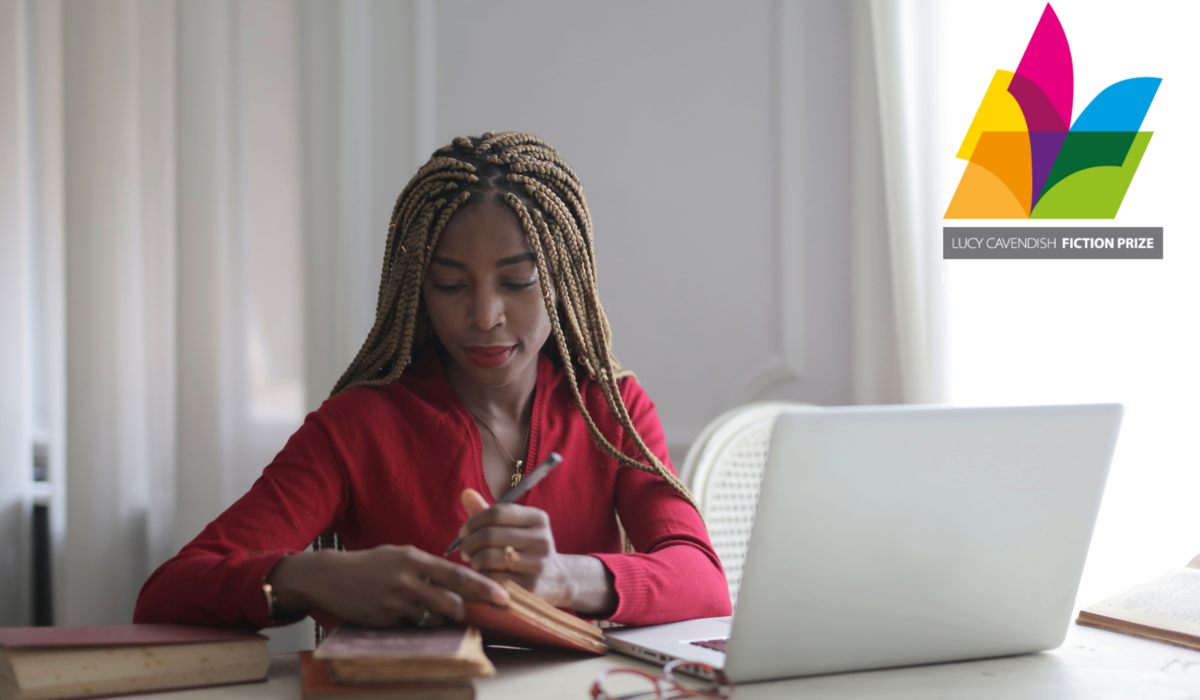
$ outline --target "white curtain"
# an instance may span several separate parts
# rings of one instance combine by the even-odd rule
[[[66,528],[61,550],[56,621],[60,624],[96,624],[129,621],[137,593],[148,574],[243,492],[303,419],[305,404],[302,184],[297,3],[284,0],[250,3],[137,0],[97,3],[67,1],[63,5],[66,195]]]
[[[31,257],[29,229],[30,205],[26,184],[29,178],[27,151],[30,127],[25,110],[27,88],[27,59],[24,40],[25,8],[19,3],[9,0],[0,3],[0,95],[20,96],[20,99],[0,99],[0,543],[0,592],[0,625],[18,624],[26,607],[28,591],[23,575],[27,570],[28,549],[22,546],[26,532],[24,526],[32,459],[31,388],[31,356],[26,341],[30,334],[29,295],[32,287],[27,260]]]
[[[67,534],[62,548],[58,619],[67,624],[97,624],[130,615],[130,595],[169,538],[174,447],[174,355],[173,320],[174,280],[173,17],[170,3],[108,3],[64,2],[61,15],[64,96],[65,219],[66,433]]]
[[[856,1],[850,2],[783,0],[781,17],[783,55],[783,198],[788,247],[797,246],[813,260],[829,254],[816,246],[845,245],[848,260],[842,272],[814,287],[811,280],[796,284],[817,298],[809,313],[844,312],[848,320],[849,395],[819,402],[867,404],[915,403],[941,400],[939,340],[940,324],[936,207],[930,203],[937,190],[937,168],[927,149],[935,129],[936,104],[929,101],[938,81],[935,59],[923,42],[936,35],[937,6],[929,3]],[[838,309],[839,295],[830,287],[844,284],[849,287],[848,305]],[[837,336],[817,339],[829,348],[841,347]],[[810,268],[808,277],[817,279],[824,273]]]
[[[49,502],[52,518],[55,621],[59,624],[119,623],[129,621],[137,593],[149,573],[245,490],[300,422],[306,407],[303,252],[298,3],[281,0],[254,3],[123,0],[95,3],[78,0],[0,1],[0,196],[0,449],[1,625],[29,624],[29,508],[35,500]],[[46,443],[50,470],[47,484],[30,483],[33,442]],[[332,369],[313,375],[331,385]]]
[[[943,157],[939,153],[939,48],[942,13],[938,0],[870,0],[869,14],[882,141],[882,167],[886,188],[886,222],[896,347],[902,402],[911,403],[944,401],[944,334],[940,270],[941,177]]]
[[[0,625],[30,624],[29,511],[35,501],[51,505],[55,623],[73,625],[127,622],[146,576],[244,492],[347,365],[372,322],[377,262],[393,200],[415,167],[415,139],[379,139],[378,133],[412,133],[410,94],[416,50],[395,28],[410,26],[421,5],[375,1],[221,0],[0,0],[0,181],[0,542]],[[50,466],[47,483],[31,484],[33,443],[45,443]],[[275,650],[311,645],[311,626],[277,632]]]

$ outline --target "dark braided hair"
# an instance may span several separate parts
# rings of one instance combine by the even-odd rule
[[[529,134],[488,132],[481,137],[459,137],[435,153],[400,193],[390,222],[378,296],[375,323],[358,354],[336,384],[332,395],[356,386],[382,386],[398,380],[410,362],[435,336],[423,304],[421,288],[434,249],[445,226],[458,210],[489,201],[511,208],[527,237],[541,280],[555,280],[558,304],[546,285],[541,290],[553,331],[543,350],[563,367],[582,416],[598,448],[625,466],[656,474],[695,507],[696,503],[684,484],[650,450],[634,427],[617,382],[633,373],[621,368],[611,351],[611,332],[597,294],[591,218],[578,177],[549,144]],[[575,368],[578,364],[599,385],[608,407],[635,444],[642,460],[626,455],[601,434],[582,397]]]

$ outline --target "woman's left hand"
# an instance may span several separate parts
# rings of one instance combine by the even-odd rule
[[[511,580],[557,607],[572,607],[575,595],[568,555],[560,555],[556,550],[547,512],[537,508],[508,504],[490,507],[478,492],[468,489],[462,492],[461,501],[470,516],[459,533],[464,537],[460,555],[472,568],[500,582]]]

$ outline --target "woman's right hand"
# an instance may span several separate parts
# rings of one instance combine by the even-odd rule
[[[321,608],[344,621],[371,627],[389,627],[407,621],[437,626],[447,619],[461,621],[465,614],[464,601],[484,601],[506,606],[509,595],[498,583],[469,568],[410,546],[384,545],[367,550],[348,552],[325,550],[282,557],[266,577],[285,612]]]

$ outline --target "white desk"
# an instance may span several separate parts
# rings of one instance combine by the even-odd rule
[[[934,700],[944,698],[958,700],[1016,698],[1022,699],[1091,700],[1149,698],[1200,698],[1200,652],[1071,624],[1065,644],[1053,651],[1021,656],[890,670],[842,674],[742,685],[735,690],[737,699],[807,698],[892,700],[909,699]],[[602,668],[633,667],[652,672],[657,668],[617,653],[598,658],[554,653],[489,650],[498,672],[494,677],[477,681],[478,700],[585,700],[593,678]],[[274,655],[269,683],[149,695],[162,700],[205,700],[223,698],[254,700],[300,700],[301,694],[297,654]]]

